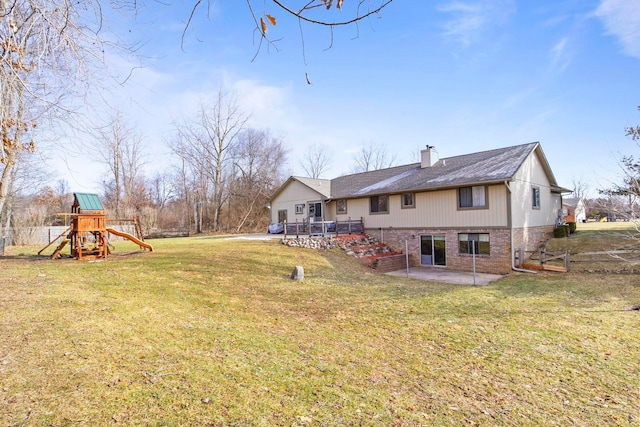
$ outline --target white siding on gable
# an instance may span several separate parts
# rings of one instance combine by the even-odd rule
[[[584,203],[582,199],[580,199],[577,204],[577,206],[575,210],[575,218],[576,222],[586,222],[587,219],[586,214],[586,208]]]
[[[283,189],[271,203],[271,222],[274,223],[278,222],[278,211],[283,210],[287,210],[287,218],[289,222],[293,222],[297,219],[300,221],[308,216],[308,207],[307,202],[312,201],[319,201],[323,198],[319,193],[298,181],[293,180]],[[300,214],[295,214],[295,204],[305,204],[304,211]]]
[[[561,209],[561,200],[559,194],[552,194],[549,179],[544,170],[538,156],[534,151],[525,161],[517,172],[513,181],[509,183],[512,193],[512,204],[511,208],[512,212],[514,228],[554,225],[558,214],[558,209]],[[540,192],[540,205],[539,209],[533,209],[533,187],[539,188]]]
[[[355,219],[362,217],[366,228],[385,228],[392,227],[396,228],[453,227],[504,227],[508,225],[507,218],[506,189],[504,185],[493,185],[488,187],[488,209],[480,209],[458,210],[457,190],[453,189],[415,193],[415,208],[403,209],[400,194],[389,196],[389,212],[382,214],[369,214],[369,198],[352,199],[348,200],[348,215],[337,215],[338,220],[344,220],[348,217]]]

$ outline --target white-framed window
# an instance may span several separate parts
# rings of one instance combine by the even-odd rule
[[[303,204],[296,204],[295,207],[295,213],[298,214],[302,214],[304,213],[304,209],[305,205]]]
[[[459,253],[463,254],[490,255],[490,237],[489,233],[458,233],[459,247]]]
[[[484,208],[488,207],[487,202],[487,186],[470,186],[468,187],[462,187],[458,189],[458,208],[462,209],[477,208]]]
[[[413,193],[404,193],[401,195],[402,201],[402,208],[414,208],[415,206],[415,194]]]
[[[345,199],[340,199],[336,201],[336,208],[337,214],[347,214],[347,200]]]
[[[388,213],[388,195],[379,195],[377,196],[370,196],[370,213]]]
[[[540,188],[535,186],[533,187],[532,188],[532,208],[535,209],[540,209]]]

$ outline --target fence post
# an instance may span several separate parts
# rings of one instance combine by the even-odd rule
[[[409,277],[410,275],[409,257],[408,240],[405,239],[405,253],[406,271],[406,276]]]
[[[472,256],[473,276],[473,285],[476,285],[476,258],[475,245],[475,241],[473,240],[468,240],[468,246],[470,243],[472,250]]]
[[[570,270],[570,251],[568,250],[566,250],[565,259],[565,268],[568,273]]]

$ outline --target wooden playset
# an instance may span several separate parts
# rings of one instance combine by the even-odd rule
[[[144,241],[140,227],[136,220],[126,220],[133,221],[139,237],[108,227],[106,211],[96,194],[84,193],[74,193],[74,202],[70,213],[61,214],[70,217],[70,227],[37,253],[40,254],[60,238],[66,234],[65,238],[60,242],[51,256],[52,259],[61,257],[62,250],[68,245],[70,246],[70,256],[77,259],[95,259],[104,258],[111,253],[108,237],[109,233],[130,240],[140,246],[141,250],[147,249],[153,252],[153,247]]]

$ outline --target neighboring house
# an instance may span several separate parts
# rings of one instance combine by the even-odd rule
[[[586,208],[583,199],[577,198],[563,198],[563,216],[565,222],[586,222]]]
[[[271,198],[272,222],[293,222],[312,218],[316,220],[343,221],[349,218],[362,219],[366,232],[377,237],[396,250],[408,251],[412,265],[434,266],[471,271],[475,260],[476,271],[506,274],[513,268],[513,252],[519,248],[529,251],[535,251],[540,244],[551,236],[555,225],[562,221],[562,194],[571,191],[559,187],[539,143],[538,142],[436,160],[431,146],[421,152],[421,162],[379,170],[338,177],[332,180],[290,177]]]

